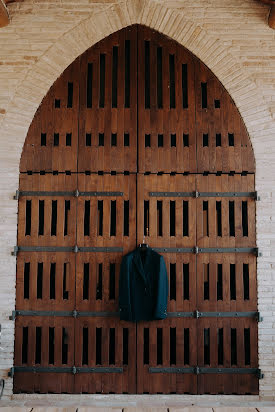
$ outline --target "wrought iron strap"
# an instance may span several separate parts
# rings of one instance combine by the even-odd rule
[[[153,247],[152,249],[159,253],[193,253],[197,254],[202,253],[249,253],[256,254],[256,256],[260,256],[261,255],[256,247],[252,248],[237,247],[235,248],[224,248],[220,247],[214,248],[201,248],[197,246],[189,248],[175,248],[163,247],[159,248],[157,247]]]
[[[59,317],[72,317],[76,318],[83,317],[118,317],[120,312],[99,312],[79,311],[75,310],[71,311],[46,311],[18,310],[14,310],[10,319],[13,320],[18,316],[37,316],[46,317],[50,316]],[[243,317],[254,318],[259,321],[262,321],[262,317],[261,317],[259,312],[256,311],[252,312],[200,312],[196,310],[192,312],[167,312],[167,318],[179,318],[186,317],[198,319],[202,317]]]
[[[82,247],[74,246],[70,247],[54,246],[15,246],[12,255],[16,256],[18,252],[76,252],[74,253],[83,252],[102,252],[106,253],[111,252],[123,252],[123,247]]]
[[[259,378],[263,378],[263,374],[262,374],[260,369],[256,368],[212,368],[195,366],[193,367],[149,367],[149,373],[175,373],[180,374],[184,373],[201,374],[256,374]]]
[[[10,369],[9,376],[13,376],[15,372],[49,373],[70,373],[74,374],[81,373],[123,373],[123,367],[78,367],[74,366],[70,367],[48,367],[28,366],[15,366]]]
[[[149,192],[149,196],[152,197],[169,197],[167,198],[176,197],[190,197],[194,198],[205,197],[228,197],[232,198],[241,197],[249,198],[258,199],[257,192],[202,192],[194,191],[192,192]]]
[[[16,191],[16,195],[15,193],[14,199],[18,200],[19,198],[23,196],[28,197],[62,197],[76,197],[80,196],[91,197],[103,197],[107,196],[112,197],[123,196],[125,192],[111,191],[81,191],[75,190],[77,191]]]

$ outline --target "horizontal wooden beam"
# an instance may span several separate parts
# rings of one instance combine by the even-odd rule
[[[4,0],[0,0],[0,28],[7,26],[9,23],[9,16],[7,8],[5,4]]]

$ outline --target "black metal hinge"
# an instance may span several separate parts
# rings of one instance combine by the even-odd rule
[[[242,247],[230,248],[214,247],[216,248],[201,248],[197,246],[193,246],[195,247],[183,248],[178,248],[160,247],[162,248],[156,247],[151,248],[156,252],[161,253],[193,253],[197,254],[202,253],[247,253],[254,254],[257,256],[261,256],[259,249],[255,247],[249,248]]]
[[[11,254],[14,256],[17,256],[18,252],[72,252],[76,253],[81,252],[96,252],[94,253],[101,252],[108,253],[119,252],[123,252],[123,247],[79,247],[76,245],[71,247],[53,246],[15,246],[14,249]]]
[[[264,376],[260,369],[256,368],[212,368],[196,366],[193,367],[149,367],[149,373],[174,373],[178,374],[189,373],[198,375],[201,374],[255,374],[261,380]]]
[[[73,367],[50,367],[28,366],[14,366],[9,370],[8,376],[13,377],[15,372],[49,373],[70,373],[74,374],[83,373],[123,373],[123,367],[81,367],[71,366]]]
[[[191,192],[149,192],[149,196],[152,197],[169,197],[167,198],[176,197],[189,197],[193,198],[208,197],[226,197],[235,198],[239,197],[252,198],[256,200],[260,200],[260,198],[257,193],[258,192],[202,192],[195,191]]]
[[[22,191],[16,190],[16,192],[13,198],[17,201],[21,196],[42,197],[77,197],[81,196],[88,197],[112,197],[123,196],[125,192],[111,191],[91,191],[85,192],[83,191],[79,192],[78,190],[74,191]]]

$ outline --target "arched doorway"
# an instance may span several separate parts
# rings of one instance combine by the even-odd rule
[[[30,127],[21,158],[19,200],[14,391],[34,393],[258,393],[255,228],[254,158],[249,138],[237,109],[226,91],[212,73],[193,55],[175,42],[143,26],[132,26],[111,35],[88,50],[71,64],[51,88],[38,110]],[[119,267],[122,257],[144,241],[164,256],[169,276],[168,318],[162,321],[131,323],[118,320],[118,293]]]

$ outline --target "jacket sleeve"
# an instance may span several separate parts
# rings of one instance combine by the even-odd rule
[[[119,287],[119,305],[120,319],[123,320],[128,320],[128,321],[132,320],[131,300],[130,295],[131,297],[130,284],[130,270],[131,260],[128,256],[124,256],[122,260],[120,268]]]
[[[161,255],[160,260],[159,270],[158,277],[157,291],[156,300],[156,304],[154,314],[154,318],[157,319],[163,319],[167,317],[167,311],[168,289],[168,280],[165,262],[163,257]]]

